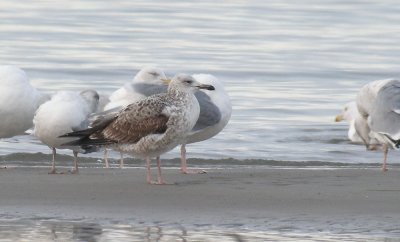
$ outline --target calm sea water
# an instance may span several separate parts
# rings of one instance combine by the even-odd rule
[[[379,152],[366,152],[363,146],[351,144],[347,141],[347,125],[332,122],[345,103],[354,99],[357,91],[364,84],[373,80],[400,76],[400,28],[400,6],[397,1],[319,0],[292,1],[288,0],[218,1],[119,1],[26,1],[0,0],[0,64],[10,64],[23,68],[28,74],[33,84],[42,91],[50,94],[60,90],[80,90],[93,88],[104,94],[109,94],[133,78],[137,71],[144,66],[157,66],[164,69],[169,76],[179,72],[213,74],[224,82],[233,104],[233,113],[229,124],[219,135],[207,141],[188,145],[189,157],[214,159],[231,158],[238,160],[253,159],[283,161],[313,161],[355,163],[379,163],[383,154]],[[183,228],[169,228],[155,226],[105,225],[78,221],[42,220],[0,220],[0,241],[24,241],[34,239],[44,241],[60,241],[73,239],[79,241],[192,241],[314,241],[336,241],[346,239],[353,241],[366,241],[372,238],[355,235],[331,235],[264,232],[217,230],[194,231]],[[51,151],[31,136],[18,136],[0,141],[0,156],[15,155],[15,160],[48,160],[49,156],[32,156],[38,152],[47,154]],[[390,152],[389,163],[399,163],[397,152]],[[180,152],[176,149],[163,156],[167,158],[177,158]],[[100,153],[87,156],[101,157]],[[66,155],[70,151],[59,151]],[[111,155],[118,159],[118,154]]]
[[[360,242],[375,241],[398,241],[394,235],[386,234],[366,234],[354,233],[354,231],[341,230],[338,233],[320,232],[310,234],[303,231],[288,231],[291,229],[285,226],[268,231],[259,231],[243,228],[226,227],[224,228],[216,228],[210,225],[205,225],[189,228],[176,224],[122,224],[118,222],[114,222],[102,223],[78,219],[74,220],[70,220],[50,218],[37,218],[33,219],[0,219],[0,241],[4,242],[25,241],[40,241],[44,242],[51,241],[85,241],[91,242],[114,241],[118,242],[125,241],[149,241],[166,242],[170,241],[185,242],[192,241],[223,242],[242,242],[246,241],[257,242],[273,241],[296,242],[300,241],[304,242],[319,241],[329,242],[344,241]]]
[[[329,161],[351,163],[380,162],[381,152],[366,152],[363,146],[350,144],[346,138],[346,125],[333,122],[334,117],[346,102],[354,99],[356,91],[364,84],[372,80],[391,77],[399,77],[400,65],[400,31],[398,27],[400,7],[397,1],[285,1],[203,1],[196,3],[181,1],[86,1],[73,0],[66,2],[36,1],[24,2],[1,0],[0,5],[0,64],[13,64],[26,70],[33,84],[42,91],[50,93],[60,90],[79,90],[93,88],[104,94],[109,94],[133,78],[137,71],[144,66],[154,65],[163,68],[170,77],[178,72],[193,73],[212,73],[224,82],[233,104],[233,115],[226,129],[217,136],[207,141],[188,146],[189,156],[199,158],[265,159],[283,161]],[[19,136],[1,141],[0,154],[51,152],[30,136]],[[398,163],[398,154],[390,152],[389,163]],[[170,158],[179,156],[177,148],[164,157]]]

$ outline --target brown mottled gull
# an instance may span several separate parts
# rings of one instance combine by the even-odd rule
[[[213,86],[199,83],[191,76],[184,74],[179,74],[174,77],[170,83],[166,93],[153,95],[134,103],[132,103],[115,115],[105,116],[100,120],[96,121],[92,128],[85,130],[71,133],[64,135],[68,137],[73,136],[77,136],[81,138],[77,141],[67,143],[67,145],[93,146],[110,146],[123,152],[146,159],[146,179],[149,184],[165,184],[161,172],[160,160],[159,156],[164,153],[169,151],[183,142],[189,131],[191,131],[198,119],[200,111],[199,104],[194,94],[195,90],[202,89],[214,90]],[[157,157],[158,175],[157,181],[152,181],[151,176],[150,165],[152,157]]]

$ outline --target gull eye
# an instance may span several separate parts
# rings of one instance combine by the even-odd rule
[[[154,76],[158,76],[158,73],[156,72],[150,72],[149,74],[153,75]]]
[[[184,80],[184,82],[188,84],[192,84],[194,82],[191,80]]]

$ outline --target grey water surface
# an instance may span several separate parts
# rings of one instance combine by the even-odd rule
[[[265,1],[203,1],[196,3],[181,1],[85,1],[74,0],[66,2],[38,1],[25,2],[2,0],[0,4],[0,64],[13,64],[26,70],[33,84],[39,89],[50,94],[60,90],[79,90],[93,88],[104,94],[109,94],[130,80],[141,67],[155,65],[164,69],[169,76],[179,72],[213,74],[223,81],[231,97],[233,112],[230,122],[224,131],[210,140],[188,146],[189,157],[216,159],[224,158],[245,159],[261,159],[283,161],[320,161],[354,163],[379,163],[382,156],[380,152],[366,152],[363,146],[350,144],[346,137],[346,125],[332,122],[345,103],[354,99],[356,91],[364,84],[372,80],[399,76],[400,31],[398,27],[400,6],[396,1]],[[0,154],[41,152],[46,154],[50,151],[30,136],[20,136],[0,141]],[[398,163],[398,154],[390,152],[390,163]],[[164,156],[168,158],[179,157],[177,149]]]

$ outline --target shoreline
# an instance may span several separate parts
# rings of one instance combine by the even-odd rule
[[[176,169],[163,169],[166,182],[176,182],[176,185],[148,185],[145,181],[145,173],[143,168],[115,169],[100,169],[82,168],[79,175],[66,174],[60,175],[47,175],[48,168],[13,168],[0,170],[0,217],[29,218],[37,218],[82,219],[107,222],[112,221],[140,224],[180,224],[190,227],[207,226],[263,230],[314,231],[331,231],[339,233],[393,233],[400,236],[397,223],[400,219],[400,190],[398,186],[400,179],[400,169],[393,168],[384,174],[377,168],[299,169],[294,168],[252,169],[244,169],[238,168],[228,169],[207,169],[208,174],[183,175]]]

